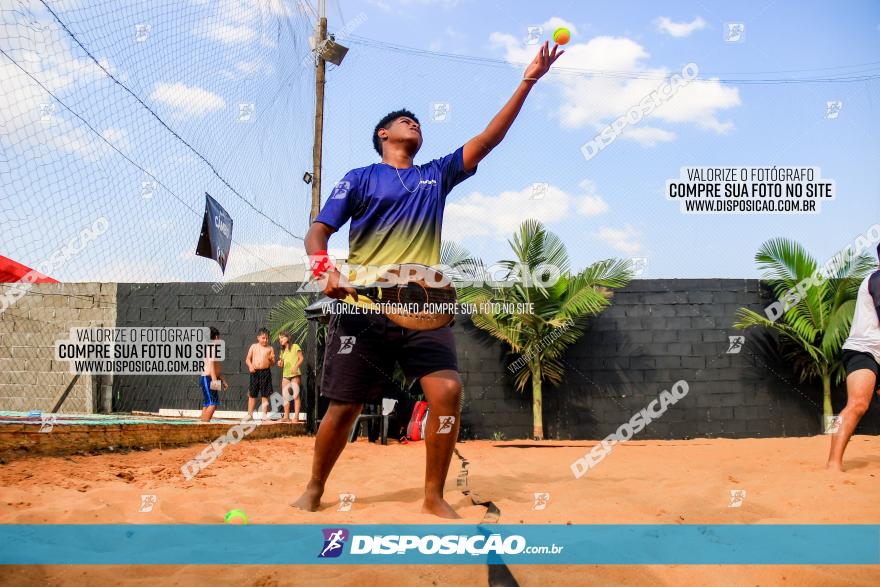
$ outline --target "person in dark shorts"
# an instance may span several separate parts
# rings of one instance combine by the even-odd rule
[[[401,328],[383,315],[373,314],[348,314],[336,313],[331,316],[326,339],[325,360],[322,381],[322,394],[335,400],[356,403],[371,403],[380,399],[380,394],[389,386],[388,374],[393,374],[395,361],[399,363],[408,381],[416,381],[429,374],[445,370],[458,371],[457,355],[451,327],[420,331]]]
[[[203,392],[203,406],[200,417],[200,421],[205,422],[210,422],[214,412],[219,404],[219,391],[228,389],[228,385],[224,377],[222,376],[220,362],[213,359],[205,359],[204,364],[203,373],[200,378],[200,385]],[[220,336],[219,330],[215,327],[210,327],[210,336],[211,340],[220,341]]]
[[[260,328],[257,335],[257,341],[250,346],[245,361],[250,373],[248,396],[248,419],[252,419],[257,397],[261,398],[262,423],[268,423],[269,396],[273,394],[272,379],[270,367],[275,363],[276,359],[273,347],[269,346],[269,333],[267,329]]]
[[[358,301],[354,285],[370,285],[385,267],[413,263],[430,266],[440,264],[441,229],[447,194],[459,183],[473,175],[479,162],[501,142],[517,116],[532,87],[562,53],[544,43],[514,92],[485,130],[448,155],[416,166],[413,160],[422,145],[422,131],[416,115],[406,110],[393,111],[381,119],[373,131],[372,144],[382,159],[379,163],[351,170],[337,183],[309,230],[304,242],[313,274],[327,296]],[[317,433],[311,475],[304,493],[290,505],[309,511],[317,510],[329,475],[365,402],[378,398],[382,388],[391,385],[394,362],[398,361],[409,379],[418,381],[431,409],[426,431],[426,469],[422,512],[448,518],[460,517],[442,495],[459,429],[461,388],[453,336],[450,326],[431,331],[417,331],[400,328],[381,315],[336,313],[332,316],[327,332],[321,394],[331,401]],[[348,265],[359,268],[354,276],[343,274],[332,265],[326,251],[330,236],[350,221]]]
[[[847,377],[847,403],[835,422],[837,430],[832,433],[829,457],[826,467],[831,470],[843,472],[842,458],[849,440],[859,422],[867,410],[875,391],[880,393],[880,315],[880,269],[865,278],[859,287],[850,335],[843,345],[842,359]],[[880,244],[876,251],[880,259]]]

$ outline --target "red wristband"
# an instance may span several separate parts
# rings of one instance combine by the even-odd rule
[[[316,252],[312,255],[310,255],[310,267],[314,277],[319,278],[327,271],[333,267],[326,250]]]

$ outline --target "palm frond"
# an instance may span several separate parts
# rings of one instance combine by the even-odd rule
[[[276,340],[280,332],[287,331],[295,341],[305,341],[308,336],[308,321],[305,316],[305,309],[311,302],[307,296],[297,296],[284,299],[269,311],[267,319],[272,340]],[[319,323],[317,333],[319,346],[323,341],[326,325]]]
[[[876,264],[866,255],[854,255],[849,248],[819,268],[811,255],[797,242],[782,238],[768,240],[762,245],[755,258],[777,299],[788,307],[777,320],[772,320],[747,308],[740,308],[734,327],[742,329],[757,327],[777,333],[779,349],[792,366],[801,382],[816,378],[839,381],[844,377],[840,354],[841,348],[849,333],[859,285]],[[826,407],[829,392],[826,386]]]
[[[786,283],[789,288],[793,286],[802,279],[813,274],[817,265],[814,259],[800,243],[789,239],[777,238],[765,242],[761,247],[755,257],[756,262],[765,273],[765,280],[770,281],[781,281]]]

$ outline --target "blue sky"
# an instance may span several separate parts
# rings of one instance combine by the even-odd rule
[[[520,61],[536,49],[524,43],[529,25],[543,25],[545,39],[562,23],[574,32],[559,68],[635,72],[641,80],[551,74],[538,83],[505,141],[449,196],[444,232],[490,262],[510,255],[506,240],[520,221],[537,217],[565,239],[575,268],[609,257],[646,257],[649,265],[642,277],[757,277],[753,255],[762,242],[777,235],[797,239],[820,259],[828,258],[880,219],[880,180],[877,175],[880,92],[879,82],[742,85],[731,78],[817,77],[880,69],[880,64],[846,70],[842,67],[877,61],[880,50],[880,4],[850,1],[844,7],[817,2],[697,2],[555,3],[416,0],[328,1],[329,26],[351,50],[341,67],[328,70],[324,152],[324,195],[347,170],[378,161],[369,141],[375,121],[390,110],[408,106],[422,119],[425,143],[416,163],[448,153],[480,131],[510,95],[521,76],[522,67],[437,54]],[[49,2],[80,40],[171,127],[209,161],[249,204],[230,192],[195,155],[94,66],[37,4],[32,19],[48,26],[40,37],[16,15],[4,11],[4,48],[118,148],[114,152],[68,110],[58,107],[52,124],[41,124],[33,106],[46,97],[2,55],[0,68],[14,83],[0,89],[0,105],[7,105],[0,136],[8,162],[0,162],[0,208],[4,216],[0,253],[34,266],[103,213],[111,229],[56,272],[61,279],[213,281],[221,275],[214,264],[193,256],[205,190],[222,202],[235,219],[230,275],[298,261],[303,244],[253,211],[253,205],[300,237],[307,228],[309,190],[299,178],[310,166],[312,94],[309,68],[302,65],[311,18],[294,4],[272,1],[253,8],[238,2],[182,2],[167,14],[145,3],[122,3],[113,8]],[[838,194],[818,215],[685,215],[663,195],[665,180],[677,177],[681,166],[814,166],[836,182]],[[688,87],[587,162],[579,147],[659,84],[658,79],[694,62],[703,81]],[[123,153],[163,182],[150,199],[139,196],[144,173],[118,153]],[[724,42],[725,22],[746,25],[742,43]],[[255,103],[254,120],[237,122],[238,103]],[[449,103],[448,120],[431,121],[432,103]],[[134,25],[152,24],[146,41],[132,40]],[[838,118],[826,119],[826,101],[842,102]],[[532,183],[550,184],[543,199],[531,199]],[[345,252],[345,230],[331,239],[333,251]],[[43,53],[41,67],[27,65],[31,53]]]

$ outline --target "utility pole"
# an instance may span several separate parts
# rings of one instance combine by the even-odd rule
[[[327,32],[326,5],[325,0],[321,0],[321,13],[316,38],[316,71],[315,75],[316,89],[315,117],[313,155],[312,202],[310,217],[310,223],[316,218],[320,210],[321,185],[322,146],[324,97],[325,85],[326,62],[323,55],[324,45],[327,38]]]
[[[321,184],[323,117],[326,64],[324,57],[324,46],[327,36],[326,0],[321,0],[321,10],[315,42],[315,97],[316,95],[313,154],[312,203],[309,221],[309,226],[318,215],[321,205]],[[307,382],[306,391],[311,405],[307,406],[308,411],[307,426],[309,432],[317,433],[317,421],[319,417],[318,349],[317,322],[310,319],[307,334],[308,338],[307,371],[311,376]]]

